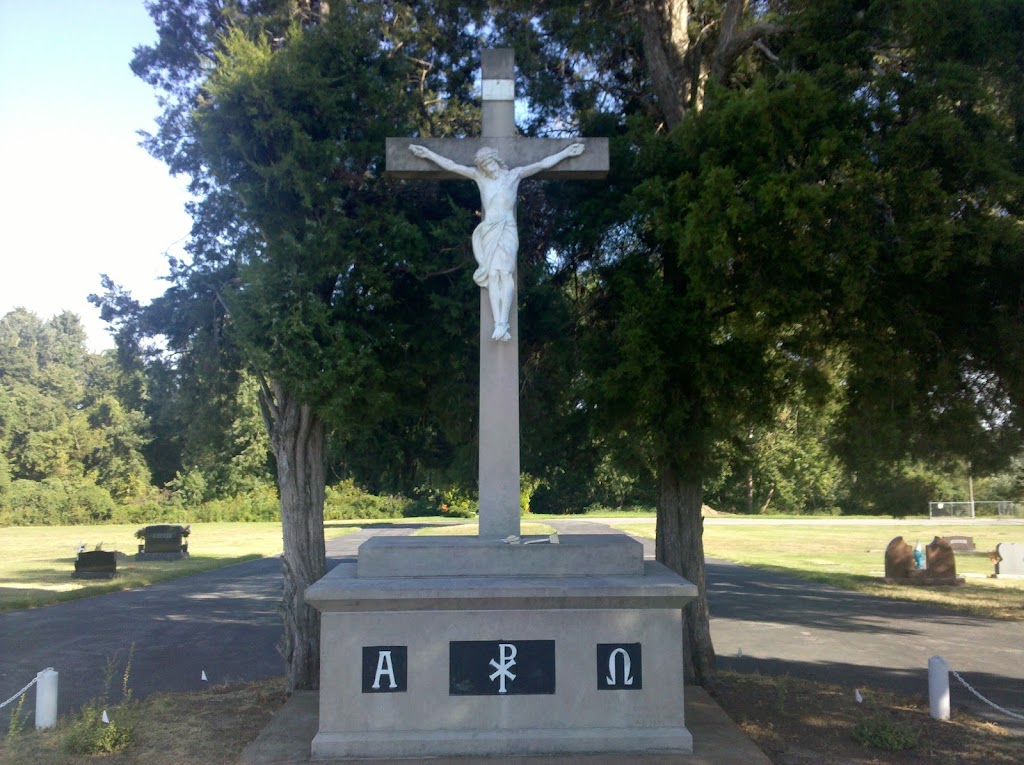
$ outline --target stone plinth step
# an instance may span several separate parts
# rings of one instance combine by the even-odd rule
[[[624,576],[644,576],[643,544],[623,534],[561,535],[558,543],[512,544],[473,537],[375,537],[360,545],[357,572],[358,578],[457,577],[499,576],[503,577]]]

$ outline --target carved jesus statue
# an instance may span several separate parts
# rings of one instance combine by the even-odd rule
[[[476,182],[480,192],[484,218],[472,234],[473,253],[478,265],[473,277],[478,286],[487,289],[495,327],[492,340],[510,341],[509,316],[515,293],[515,276],[518,245],[518,234],[515,211],[519,184],[522,179],[551,168],[566,159],[583,153],[585,146],[581,143],[575,143],[557,153],[528,165],[509,170],[495,149],[486,147],[480,149],[476,154],[473,167],[460,165],[420,145],[410,145],[409,149],[415,156],[429,160],[443,169]]]

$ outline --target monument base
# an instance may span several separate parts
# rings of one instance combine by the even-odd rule
[[[175,552],[139,552],[134,557],[136,562],[151,561],[181,560],[190,558],[188,551],[179,551]]]
[[[681,608],[697,595],[696,587],[656,562],[639,560],[622,560],[623,573],[609,573],[601,555],[589,556],[600,573],[566,575],[557,560],[548,560],[553,576],[535,568],[530,575],[478,575],[479,557],[464,549],[466,541],[437,540],[437,549],[462,549],[470,573],[460,573],[459,559],[443,556],[445,570],[438,577],[423,574],[426,560],[439,561],[436,551],[424,549],[422,562],[405,561],[420,576],[360,576],[360,568],[380,572],[377,566],[344,562],[306,592],[306,601],[321,610],[321,676],[319,730],[312,743],[313,759],[450,757],[463,756],[677,753],[692,753],[693,740],[685,725]],[[581,539],[537,554],[529,545],[510,545],[510,556],[528,556],[532,564],[544,561],[561,547],[579,563]],[[405,555],[419,555],[420,544],[398,540],[394,544]],[[366,552],[380,560],[389,556],[378,537]],[[596,539],[597,550],[610,541]]]

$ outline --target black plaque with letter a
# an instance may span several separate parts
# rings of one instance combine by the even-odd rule
[[[407,691],[407,646],[363,646],[362,651],[362,693],[390,693]]]
[[[450,641],[449,695],[553,695],[555,691],[555,640],[508,640],[504,641]]]
[[[597,644],[597,690],[642,690],[642,655],[640,642],[630,644]]]

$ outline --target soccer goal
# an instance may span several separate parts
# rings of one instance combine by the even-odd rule
[[[940,501],[938,502],[929,502],[929,514],[931,518],[942,518],[946,517],[963,518],[1022,518],[1021,509],[1014,501]]]

